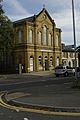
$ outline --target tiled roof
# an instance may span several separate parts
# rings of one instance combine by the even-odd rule
[[[55,24],[53,19],[51,17],[48,12],[44,7],[42,10],[42,11],[39,12],[39,14],[31,16],[32,17],[29,17],[19,20],[13,22],[13,24],[18,23],[24,22],[25,21],[34,22],[36,17],[38,17],[44,10],[45,12],[48,16],[51,21],[51,22]]]
[[[62,46],[62,51],[65,52],[74,52],[74,49],[72,45],[65,45],[67,46],[63,45]]]
[[[12,22],[15,23],[20,23],[26,21],[33,22],[34,20],[34,16],[36,15],[29,17],[22,19]]]

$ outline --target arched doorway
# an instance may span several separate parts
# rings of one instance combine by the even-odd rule
[[[71,67],[71,62],[69,60],[69,67]]]
[[[46,71],[47,70],[49,69],[48,60],[47,56],[46,55],[44,59],[45,61],[44,67]]]
[[[53,64],[53,57],[51,55],[50,60],[50,61],[49,65],[52,66]]]
[[[42,70],[43,69],[42,64],[42,57],[40,55],[38,58],[38,62],[39,70]]]
[[[56,64],[58,67],[59,65],[59,57],[57,57]]]
[[[34,64],[34,61],[33,56],[30,56],[30,71],[31,73],[34,69],[33,70],[34,66],[33,68]]]

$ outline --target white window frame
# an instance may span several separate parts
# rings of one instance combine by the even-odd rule
[[[49,33],[49,45],[52,46],[52,35],[53,34]]]
[[[59,37],[60,36],[56,35],[56,46],[60,45],[59,44]]]
[[[58,67],[59,63],[59,57],[57,57],[56,64]]]
[[[69,51],[68,53],[68,58],[70,58],[71,57],[71,53]]]
[[[44,45],[47,45],[47,28],[44,24],[43,30],[44,28]]]
[[[62,57],[65,58],[66,56],[65,57],[65,52],[62,52]]]
[[[33,56],[30,56],[30,71],[34,71],[34,60]]]
[[[41,46],[42,40],[42,34],[41,30],[38,34],[38,42]]]
[[[30,29],[29,34],[29,40],[31,44],[33,41],[33,31],[34,30]]]

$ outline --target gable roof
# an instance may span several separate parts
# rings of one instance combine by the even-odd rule
[[[34,22],[35,21],[35,17],[36,18],[43,12],[45,12],[51,21],[53,23],[54,23],[54,19],[53,21],[52,19],[48,12],[44,7],[40,13],[39,11],[39,14],[31,16],[32,17],[29,17],[15,21],[14,20],[13,24],[18,23],[25,22],[23,21]]]
[[[15,24],[16,23],[20,23],[25,21],[34,22],[34,16],[30,16],[32,17],[29,17],[22,19],[12,22]]]
[[[54,21],[51,17],[48,12],[44,7],[41,12],[37,15],[37,17],[43,12],[45,12],[53,24],[54,22]]]

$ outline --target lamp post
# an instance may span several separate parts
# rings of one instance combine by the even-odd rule
[[[75,26],[75,19],[74,6],[74,0],[72,0],[72,11],[73,23],[73,32],[74,44],[75,56],[75,76],[76,86],[77,84],[77,70],[76,67],[77,69],[76,60],[76,39]]]

